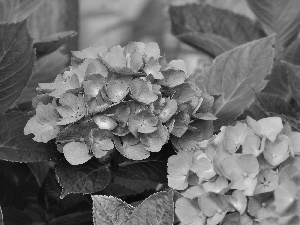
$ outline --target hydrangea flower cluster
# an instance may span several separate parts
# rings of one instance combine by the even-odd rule
[[[179,192],[178,198],[175,204],[175,212],[181,224],[187,225],[243,224],[274,224],[278,225],[291,224],[299,224],[300,218],[300,133],[293,130],[287,122],[284,126],[281,118],[277,117],[264,118],[257,121],[248,116],[246,121],[238,122],[234,126],[222,127],[220,132],[201,144],[197,150],[191,151],[179,151],[177,155],[171,156],[168,161],[168,185]]]
[[[94,156],[98,158],[105,156],[107,152],[116,148],[121,154],[130,159],[141,160],[149,157],[150,152],[158,152],[169,139],[170,135],[179,139],[189,130],[198,130],[191,124],[198,120],[211,120],[215,119],[209,112],[213,101],[212,97],[202,92],[188,75],[185,64],[182,60],[174,60],[168,63],[160,54],[160,49],[156,43],[131,42],[124,47],[116,46],[108,49],[104,47],[90,48],[74,52],[70,68],[62,74],[58,75],[53,83],[40,83],[38,89],[42,94],[33,99],[33,104],[36,113],[28,122],[24,130],[25,135],[32,133],[35,135],[34,140],[38,142],[47,142],[54,138],[62,147],[62,151],[67,159],[73,166],[84,163]]]

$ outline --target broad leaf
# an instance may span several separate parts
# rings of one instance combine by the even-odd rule
[[[192,31],[194,32],[189,32],[177,35],[177,38],[183,42],[197,49],[205,52],[210,55],[214,57],[219,55],[236,47],[237,45],[233,42],[221,36],[211,33],[203,33]]]
[[[95,196],[92,196],[93,204],[93,215],[94,225],[118,225],[125,224],[129,221],[130,217],[130,215],[133,211],[133,207],[125,202],[119,199],[112,196],[93,195]]]
[[[283,62],[284,66],[285,65],[289,72],[288,75],[288,81],[290,88],[292,92],[293,97],[295,98],[298,103],[300,103],[300,66],[294,65],[287,62]]]
[[[100,191],[105,188],[110,181],[111,177],[110,172],[107,166],[95,159],[92,159],[85,163],[77,166],[70,165],[66,160],[62,159],[59,163],[56,169],[56,174],[59,180],[59,182],[63,189],[61,194],[61,198],[64,198],[67,194],[74,193],[83,193],[87,194],[95,192]]]
[[[48,222],[49,225],[71,225],[69,224],[75,225],[92,224],[92,212],[90,211],[88,212],[77,212],[64,215],[53,219]]]
[[[138,180],[142,179],[143,180],[148,180],[159,183],[167,183],[167,168],[166,161],[158,160],[151,160],[145,159],[147,160],[139,161],[134,161],[126,162],[119,164],[119,166],[117,172],[116,172],[118,176],[120,176],[131,179]]]
[[[41,187],[45,180],[48,174],[49,170],[50,167],[48,162],[42,161],[41,162],[29,163],[27,163],[27,164],[31,171],[33,175],[34,175],[39,186]]]
[[[30,215],[28,212],[26,213],[20,210],[20,209],[8,207],[4,207],[2,208],[3,218],[3,223],[7,225],[13,224],[24,225],[32,225],[33,223],[32,218],[31,220]]]
[[[280,115],[281,119],[285,122],[287,122],[294,128],[299,132],[300,132],[300,121],[292,117],[283,115]]]
[[[287,61],[296,65],[300,65],[300,38],[297,38],[291,45],[290,44],[286,50],[284,58]]]
[[[134,209],[132,206],[127,204],[121,200],[113,197],[102,196],[100,195],[95,195],[92,197],[93,201],[93,205],[94,225],[120,225],[124,224],[129,225],[145,225],[149,224],[154,225],[162,225],[173,224],[174,219],[173,194],[173,190],[168,192],[160,192],[153,195],[146,199]]]
[[[271,115],[282,115],[296,117],[296,113],[290,105],[284,100],[279,96],[265,93],[258,93],[256,94],[257,100],[256,105],[257,103],[259,107],[266,115],[270,116]]]
[[[285,64],[278,60],[276,62],[275,60],[271,73],[265,79],[269,81],[263,91],[264,92],[270,94],[277,95],[279,96],[286,101],[290,99],[292,95],[291,90],[288,79],[286,79],[290,76],[290,72]]]
[[[156,192],[157,183],[146,180],[140,180],[142,179],[137,180],[124,178],[120,176],[117,175],[119,174],[114,174],[114,177],[111,183],[108,184],[101,192],[101,194],[109,196],[111,195],[112,196],[127,200],[128,198],[133,197],[133,198],[139,195],[145,198],[152,194]]]
[[[285,47],[291,43],[295,39],[299,32],[300,26],[300,0],[247,0],[248,4],[255,14],[260,22],[261,22],[265,31],[269,35],[275,33],[277,34],[276,38],[280,47]]]
[[[36,50],[36,54],[37,58],[39,58],[49,54],[55,51],[65,44],[66,43],[77,34],[75,31],[64,31],[62,32],[56,33],[49,36],[45,38],[40,41],[34,43],[33,46]]]
[[[134,210],[130,217],[130,222],[128,225],[145,225],[149,224],[154,225],[158,225],[173,224],[174,220],[174,213],[173,194],[173,190],[166,192],[160,192],[153,195],[146,199],[139,205]]]
[[[235,14],[229,11],[212,7],[208,5],[205,6],[200,4],[190,4],[192,5],[178,6],[172,6],[170,9],[170,13],[172,25],[172,32],[182,41],[201,50],[205,51],[214,56],[216,56],[238,45],[257,39],[262,38],[263,36],[259,28],[249,19],[243,16]]]
[[[213,114],[218,118],[215,122],[216,127],[220,127],[222,125],[227,125],[233,121],[238,116],[243,113],[246,108],[252,104],[255,99],[255,94],[261,91],[265,87],[266,83],[264,79],[271,71],[274,55],[274,50],[272,46],[275,40],[273,35],[265,38],[245,44],[236,48],[217,57],[211,66],[204,68],[203,72],[196,76],[196,82],[201,89],[206,91],[211,95],[219,96],[215,101],[212,110]]]
[[[32,38],[28,31],[27,25],[27,21],[25,20],[18,23],[4,24],[0,24],[0,44],[1,42],[0,58],[0,112],[4,112],[13,105],[15,101],[19,98],[28,81],[29,80],[33,70],[35,59],[35,53],[32,47]]]
[[[54,145],[49,143],[48,144],[40,143],[33,141],[31,135],[24,135],[24,128],[27,122],[32,115],[28,114],[21,113],[15,112],[0,115],[0,159],[17,162],[27,162],[50,161],[57,161],[60,157],[59,153]]]
[[[57,50],[38,60],[37,59],[36,65],[30,80],[29,80],[28,84],[23,91],[22,95],[20,97],[17,101],[16,104],[20,104],[22,103],[29,102],[37,95],[41,93],[36,90],[36,89],[39,83],[49,83],[53,82],[58,74],[66,68],[68,60],[69,60],[67,56],[61,53],[60,49]]]
[[[3,216],[1,206],[0,207],[0,225],[4,225],[3,220]]]
[[[25,19],[37,9],[45,0],[1,0],[0,3],[0,22],[6,22],[10,23],[24,20]]]

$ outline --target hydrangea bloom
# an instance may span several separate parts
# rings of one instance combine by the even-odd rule
[[[24,131],[25,135],[31,133],[35,134],[35,141],[46,142],[54,138],[63,147],[67,160],[72,164],[84,163],[91,155],[99,158],[104,157],[108,151],[116,148],[121,154],[130,159],[141,160],[149,157],[150,152],[158,152],[171,136],[176,137],[180,144],[187,143],[187,136],[181,137],[193,127],[192,133],[198,133],[203,128],[198,126],[196,121],[216,119],[208,116],[213,98],[201,91],[189,77],[184,61],[180,60],[174,60],[168,63],[160,54],[160,49],[156,43],[131,42],[124,47],[116,46],[109,49],[104,47],[90,48],[74,52],[69,69],[58,75],[53,83],[40,83],[38,89],[42,94],[34,99],[34,103],[37,107],[36,114],[27,124]],[[76,146],[76,151],[82,147],[82,154],[86,155],[85,160],[71,160],[72,154],[67,154],[69,146]],[[43,110],[43,116],[47,119],[40,120],[40,108],[48,108]],[[48,101],[44,106],[44,99]],[[210,128],[212,133],[212,122]],[[85,154],[88,148],[88,155]],[[84,130],[79,131],[84,126]]]
[[[287,122],[284,126],[282,120],[278,117],[265,118],[257,121],[249,117],[243,122],[237,122],[234,126],[222,127],[220,132],[204,142],[200,139],[196,149],[188,151],[181,150],[177,154],[169,158],[168,169],[169,186],[179,191],[182,197],[178,199],[175,205],[175,213],[183,224],[225,224],[237,221],[242,224],[251,224],[255,222],[246,214],[248,212],[260,224],[287,224],[291,221],[297,221],[300,203],[298,198],[300,194],[299,181],[299,146],[297,145],[300,133],[293,130]],[[230,213],[236,211],[238,213]]]

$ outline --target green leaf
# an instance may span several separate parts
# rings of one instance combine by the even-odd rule
[[[5,111],[12,106],[22,93],[29,80],[32,73],[35,61],[35,53],[32,47],[32,38],[28,31],[27,24],[27,20],[18,23],[4,24],[0,24],[0,41],[1,45],[0,56],[0,101],[0,113]]]
[[[296,113],[294,109],[292,108],[290,104],[289,104],[283,99],[279,96],[265,93],[258,93],[256,94],[257,100],[256,105],[257,103],[259,107],[266,115],[270,116],[277,115],[283,115],[287,116],[296,117]]]
[[[285,60],[291,63],[296,65],[300,65],[300,38],[297,38],[291,45],[290,44],[286,50],[285,54],[284,59]]]
[[[205,90],[211,95],[215,95],[219,96],[215,101],[212,110],[213,114],[219,119],[215,121],[216,127],[230,124],[236,117],[243,113],[246,108],[252,104],[255,99],[255,94],[261,91],[265,87],[266,83],[264,79],[271,71],[274,55],[274,50],[272,46],[274,43],[274,36],[270,36],[265,38],[251,42],[236,48],[217,57],[214,61],[212,66],[206,67],[200,75],[196,77],[196,82],[200,89]]]
[[[59,180],[59,182],[63,189],[61,194],[61,198],[64,198],[67,194],[74,193],[81,193],[88,194],[99,191],[105,188],[110,181],[111,177],[110,172],[107,166],[100,162],[96,159],[92,159],[85,163],[77,166],[73,166],[69,164],[66,160],[62,159],[58,164],[56,168],[56,174]]]
[[[292,117],[287,116],[283,115],[279,115],[280,117],[283,121],[288,123],[295,129],[299,132],[300,132],[300,121]]]
[[[157,183],[152,182],[147,180],[143,180],[139,179],[137,182],[137,180],[124,178],[115,174],[114,178],[111,183],[109,183],[106,187],[106,188],[101,191],[101,194],[105,195],[109,195],[127,200],[129,198],[134,197],[138,195],[143,194],[144,197],[154,193],[156,192]]]
[[[17,162],[27,162],[50,161],[55,161],[59,160],[60,156],[54,145],[50,144],[39,143],[32,140],[32,136],[24,135],[23,131],[25,126],[29,119],[33,115],[15,112],[4,114],[0,114],[0,158],[4,160],[12,161]]]
[[[121,224],[140,225],[144,225],[151,224],[156,225],[173,224],[174,219],[173,194],[173,190],[168,192],[160,192],[153,195],[146,199],[133,210],[132,206],[127,204],[119,199],[112,197],[103,196],[99,195],[95,195],[92,197],[93,201],[93,214],[95,225],[117,225]]]
[[[19,104],[29,102],[37,95],[41,93],[40,92],[36,90],[39,83],[46,82],[53,82],[57,75],[58,74],[66,68],[69,58],[65,55],[61,53],[61,49],[59,49],[38,60],[37,61],[32,76],[19,99],[17,100],[16,104]]]
[[[27,164],[28,166],[35,177],[39,186],[41,187],[45,180],[48,174],[49,170],[50,167],[48,162],[40,161],[42,162],[28,163]]]
[[[77,225],[92,224],[92,215],[93,215],[91,211],[87,212],[77,212],[64,215],[53,219],[48,222],[49,225],[68,225],[72,224],[73,225]]]
[[[37,42],[33,43],[33,48],[37,49],[36,50],[36,54],[37,58],[38,59],[55,51],[65,44],[72,38],[76,36],[78,34],[74,31],[64,31],[62,32],[56,33],[49,36]]]
[[[297,0],[247,0],[248,4],[255,14],[260,22],[262,23],[264,30],[268,35],[275,33],[277,34],[276,39],[278,40],[278,44],[282,47],[285,47],[291,43],[295,39],[299,32],[300,26],[300,2]]]
[[[174,6],[170,7],[170,14],[172,25],[172,32],[182,41],[199,49],[207,52],[213,56],[216,56],[238,45],[263,37],[261,30],[249,19],[243,16],[235,14],[229,11],[212,7],[208,5],[194,4],[179,6]],[[247,27],[247,29],[243,28]]]
[[[21,21],[29,17],[44,1],[45,0],[21,0],[23,1],[17,0],[1,0],[0,9],[0,22],[6,22],[10,23],[17,22]]]
[[[283,61],[284,66],[285,65],[289,72],[288,75],[288,81],[290,88],[291,88],[293,97],[294,97],[299,104],[300,101],[300,87],[299,89],[300,81],[300,66],[294,65],[287,62]]]
[[[275,60],[271,73],[265,79],[269,81],[263,91],[265,93],[276,95],[280,96],[280,97],[286,101],[290,100],[292,96],[291,90],[289,82],[287,78],[290,76],[290,72],[285,64],[281,61],[277,60],[276,62]]]
[[[94,225],[119,225],[128,223],[130,219],[130,215],[132,212],[134,208],[132,206],[121,200],[112,196],[93,195],[92,197],[93,203],[93,215]]]
[[[4,225],[3,220],[3,216],[1,206],[0,207],[0,225]]]
[[[177,38],[183,42],[201,51],[207,52],[210,55],[214,57],[219,55],[236,47],[238,45],[233,42],[221,36],[211,33],[204,33],[192,31],[177,35]]]
[[[20,209],[8,207],[4,207],[2,208],[3,218],[3,223],[6,225],[14,224],[23,225],[32,225],[33,223],[32,218],[31,220],[30,215],[28,212],[26,213],[20,210]]]
[[[145,159],[147,160],[137,161],[133,161],[125,162],[120,164],[116,173],[119,176],[130,179],[137,180],[144,179],[159,183],[167,183],[167,165],[166,161],[161,160],[149,159]]]
[[[174,220],[174,213],[173,194],[173,190],[166,192],[159,192],[153,195],[146,199],[139,205],[134,210],[130,217],[130,223],[128,224],[136,225],[151,224],[156,225],[173,224]]]

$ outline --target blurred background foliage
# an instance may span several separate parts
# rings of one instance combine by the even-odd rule
[[[181,59],[185,60],[189,73],[202,68],[206,65],[211,63],[212,58],[184,44],[171,34],[171,25],[168,10],[170,5],[182,5],[190,3],[205,3],[210,4],[216,7],[228,9],[236,13],[242,14],[252,19],[256,19],[254,15],[246,4],[246,0],[111,0],[0,0],[0,22],[15,22],[20,21],[29,16],[29,26],[35,42],[40,42],[52,40],[54,38],[66,38],[64,46],[55,51],[53,51],[45,57],[38,57],[34,73],[28,85],[24,91],[22,97],[18,100],[17,104],[22,104],[30,102],[32,98],[38,94],[36,90],[37,84],[43,82],[52,82],[58,73],[68,66],[69,61],[70,51],[81,50],[85,48],[103,45],[109,47],[116,45],[124,46],[130,41],[156,42],[160,45],[161,53],[166,56],[167,60],[177,59]],[[71,34],[58,32],[73,31],[79,33],[75,37]]]

